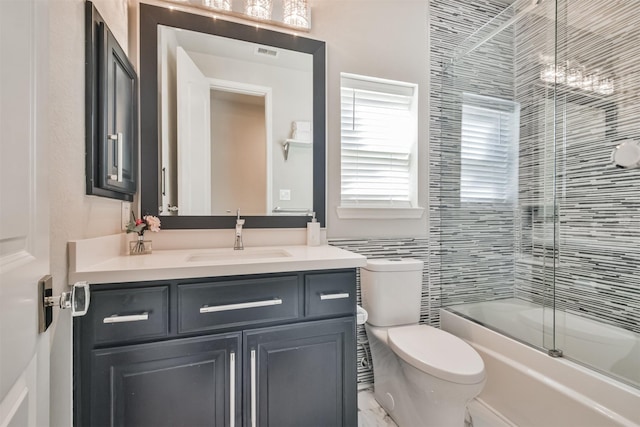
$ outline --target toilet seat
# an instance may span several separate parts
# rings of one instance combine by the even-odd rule
[[[387,329],[389,346],[402,360],[423,372],[446,381],[461,384],[475,384],[484,380],[485,376],[484,362],[477,352],[468,344],[461,339],[451,334],[436,328],[425,325],[409,325],[411,326],[392,327]]]

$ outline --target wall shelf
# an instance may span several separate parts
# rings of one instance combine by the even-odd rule
[[[289,151],[292,145],[296,146],[305,147],[312,147],[313,143],[313,142],[308,140],[290,139],[286,139],[286,140],[282,142],[283,150],[284,157],[285,161],[288,160]]]

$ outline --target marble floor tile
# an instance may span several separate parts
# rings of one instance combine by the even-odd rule
[[[371,389],[366,389],[358,392],[358,427],[397,427],[396,423],[392,420],[380,406],[375,399]]]
[[[375,399],[372,389],[365,389],[358,392],[358,427],[398,427],[396,423],[392,420],[380,406]],[[471,415],[472,423],[466,422],[464,427],[514,427],[516,426],[494,412],[479,401],[475,399],[469,404],[469,410]],[[456,426],[440,426],[443,427],[458,427]],[[409,426],[412,427],[420,427],[418,426]]]

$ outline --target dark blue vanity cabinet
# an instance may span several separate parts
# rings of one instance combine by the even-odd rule
[[[87,316],[74,318],[74,425],[79,426],[245,426],[250,427],[357,426],[355,317],[356,305],[355,269],[330,270],[153,282],[99,285],[92,286],[91,305]]]

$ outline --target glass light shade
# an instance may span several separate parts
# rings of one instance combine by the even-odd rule
[[[293,26],[305,28],[309,28],[309,21],[308,12],[309,12],[307,0],[284,0],[284,11],[283,15],[284,23]]]
[[[613,79],[609,78],[605,78],[600,80],[599,80],[598,84],[594,86],[596,92],[603,95],[610,95],[614,93],[614,83]]]
[[[540,73],[541,80],[550,83],[565,83],[566,73],[565,67],[558,65],[550,64],[546,64]]]
[[[540,73],[540,77],[542,81],[550,83],[555,83],[556,71],[555,66],[552,64],[546,64]]]
[[[574,68],[572,68],[568,70],[566,77],[566,83],[567,85],[572,87],[581,88],[583,84],[583,74],[581,70]]]
[[[207,7],[226,11],[231,11],[231,0],[202,0],[202,4]]]
[[[266,20],[270,20],[272,12],[272,0],[247,0],[246,2],[245,13],[250,16]]]
[[[594,84],[597,84],[598,80],[597,76],[593,74],[587,74],[583,76],[582,89],[586,90],[587,91],[593,91],[594,89]]]

